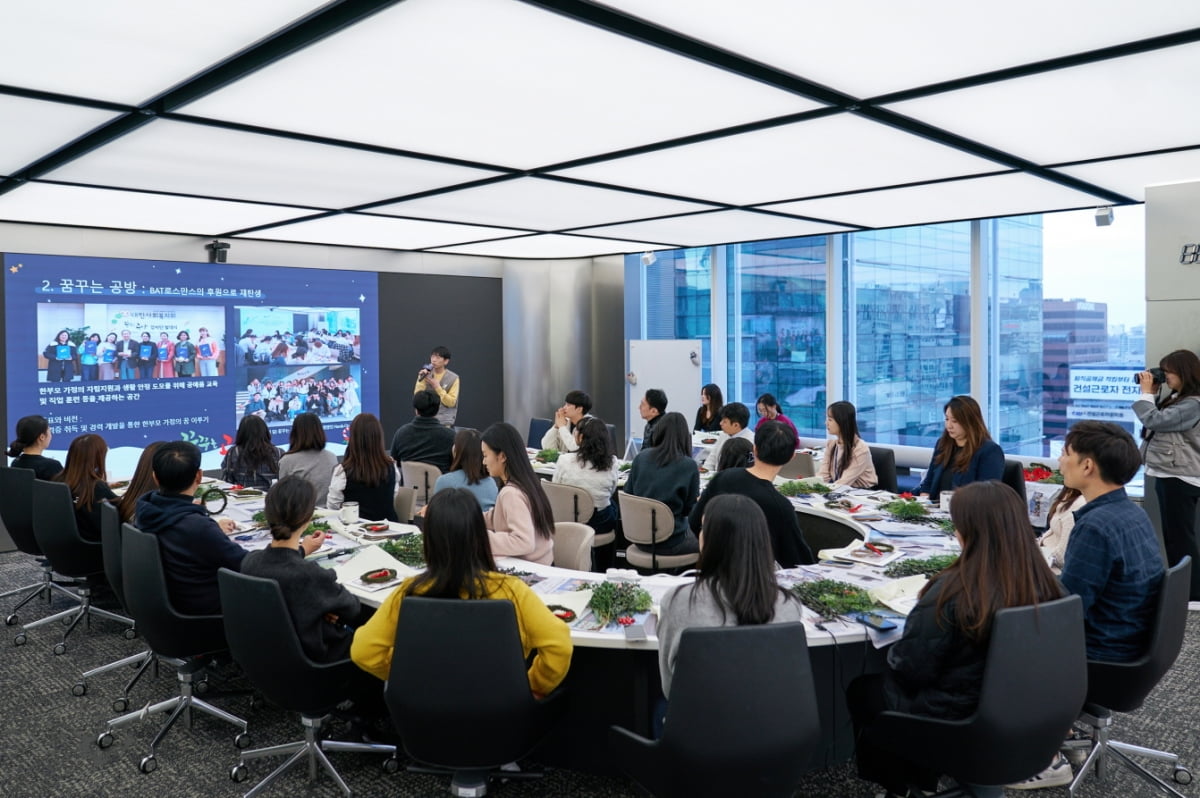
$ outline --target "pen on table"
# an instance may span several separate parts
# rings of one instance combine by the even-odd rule
[[[355,546],[342,549],[336,549],[333,551],[323,554],[311,556],[305,559],[318,560],[330,559],[365,548],[364,546]]]

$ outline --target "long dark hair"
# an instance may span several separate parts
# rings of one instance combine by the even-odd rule
[[[271,486],[266,497],[264,511],[271,535],[274,540],[288,540],[295,530],[306,526],[313,516],[316,502],[316,489],[307,479],[295,474],[284,477]]]
[[[122,497],[117,501],[116,505],[122,522],[127,524],[135,518],[137,501],[143,495],[155,490],[157,486],[153,472],[153,461],[155,453],[162,442],[156,441],[149,444],[144,448],[132,477]]]
[[[594,470],[601,472],[606,472],[612,469],[615,456],[613,452],[611,438],[609,434],[607,424],[597,417],[585,417],[575,426],[575,432],[581,436],[580,446],[576,454],[576,459]]]
[[[1036,545],[1025,506],[1012,488],[996,480],[968,484],[956,490],[950,512],[952,522],[962,540],[962,552],[957,560],[943,571],[920,592],[922,596],[936,583],[941,585],[936,604],[936,615],[941,626],[946,603],[955,602],[955,622],[969,639],[979,643],[987,639],[993,617],[997,611],[1010,607],[1034,605],[1061,597],[1062,589]]]
[[[553,537],[554,524],[552,511],[539,479],[532,469],[524,443],[518,431],[512,425],[501,422],[489,426],[482,434],[482,443],[487,445],[491,450],[505,457],[505,485],[513,485],[524,493],[529,503],[534,526],[539,537],[546,539]]]
[[[859,435],[858,431],[855,406],[847,401],[837,401],[829,405],[827,412],[838,427],[839,456],[838,473],[844,472],[851,464],[855,442]]]
[[[720,417],[720,411],[724,404],[723,394],[721,389],[716,383],[708,383],[701,388],[702,392],[708,396],[707,412],[703,414],[704,418],[706,424]]]
[[[285,455],[309,450],[320,451],[326,449],[327,439],[323,427],[317,415],[313,413],[305,412],[297,415],[293,422],[289,440],[289,447]]]
[[[1160,360],[1159,367],[1164,370],[1177,374],[1181,382],[1181,387],[1179,391],[1174,393],[1160,404],[1159,408],[1168,406],[1187,397],[1200,395],[1200,360],[1195,353],[1189,350],[1180,349],[1169,353]]]
[[[9,457],[19,457],[26,447],[35,445],[40,436],[49,430],[49,424],[47,419],[40,415],[31,415],[20,418],[15,427],[16,438],[11,442],[7,452]]]
[[[692,450],[691,436],[686,419],[679,412],[670,412],[661,417],[655,429],[657,437],[655,446],[650,448],[655,452],[652,457],[655,464],[661,467],[665,466],[681,458],[690,458]]]
[[[702,587],[710,592],[721,611],[723,620],[731,612],[739,625],[755,625],[768,623],[774,618],[776,601],[780,595],[789,596],[775,580],[773,551],[764,513],[756,503],[741,495],[725,494],[713,498],[705,508],[701,532],[702,544],[698,562],[699,574],[691,598],[693,602]]]
[[[975,399],[967,395],[958,395],[949,400],[943,408],[944,412],[949,410],[958,424],[967,435],[960,456],[955,460],[957,445],[947,431],[943,432],[936,445],[937,463],[944,467],[950,467],[953,460],[953,471],[962,472],[967,469],[972,458],[986,440],[990,440],[990,436],[982,416],[981,408]]]
[[[449,470],[451,472],[459,470],[463,471],[467,478],[468,484],[473,485],[490,478],[483,462],[481,447],[481,436],[475,429],[463,428],[456,433],[453,443],[453,456]]]
[[[754,461],[753,454],[753,444],[745,438],[734,438],[725,442],[721,449],[717,467],[717,472],[732,468],[746,468],[752,466]]]
[[[70,443],[64,469],[53,480],[65,483],[69,488],[76,507],[91,512],[95,502],[95,485],[104,480],[106,471],[105,462],[108,449],[107,444],[101,436],[89,433],[77,437]]]
[[[382,426],[377,417],[369,413],[361,413],[352,420],[342,465],[347,480],[361,483],[369,487],[375,487],[386,481],[389,469],[394,469],[394,462],[385,448]]]
[[[426,569],[407,584],[405,595],[417,594],[433,598],[453,598],[482,599],[488,596],[487,574],[497,571],[485,525],[476,497],[463,487],[440,491],[431,498],[424,518],[423,541]]]
[[[242,463],[251,473],[263,465],[269,465],[273,471],[277,471],[280,454],[278,449],[271,441],[271,434],[265,421],[257,415],[250,414],[244,416],[238,427],[235,442]]]

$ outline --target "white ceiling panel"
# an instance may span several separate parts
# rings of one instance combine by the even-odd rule
[[[587,257],[610,254],[648,251],[666,249],[662,246],[643,242],[603,239],[551,234],[546,234],[457,246],[437,248],[439,252],[506,258],[523,258],[546,259]]]
[[[0,196],[0,220],[187,233],[206,236],[304,215],[301,210],[245,203],[177,197],[125,191],[30,183]]]
[[[0,123],[3,131],[0,135],[0,174],[13,173],[115,117],[112,112],[0,94]]]
[[[752,241],[765,239],[798,237],[842,231],[845,227],[746,211],[719,211],[708,213],[585,229],[579,232],[622,238],[643,239],[674,243],[681,246],[700,246],[709,244]]]
[[[493,228],[355,214],[340,214],[247,234],[247,238],[398,249],[416,249],[497,237],[520,232]]]
[[[563,170],[565,176],[743,205],[992,171],[1002,168],[995,163],[855,116],[839,115]]]
[[[707,205],[665,199],[629,192],[612,190],[537,178],[523,178],[372,208],[372,212],[540,230],[551,230],[705,210]]]
[[[283,202],[329,208],[342,208],[488,177],[497,173],[415,159],[167,120],[157,120],[46,175],[57,180],[270,202]]]
[[[1139,201],[1145,201],[1145,186],[1179,182],[1200,181],[1200,149],[1179,152],[1099,162],[1076,166],[1060,168],[1056,171],[1111,189]]]
[[[408,0],[186,107],[189,113],[520,168],[529,168],[813,108],[816,104],[787,93],[513,0]]]
[[[137,105],[212,65],[327,3],[316,0],[275,0],[249,3],[242,0],[105,0],[57,0],[53,2],[5,2],[0,5],[0,31],[4,31],[4,46],[0,50],[0,83]]]
[[[764,206],[777,211],[836,219],[869,227],[895,227],[932,222],[1005,216],[1107,204],[1096,197],[1021,173],[999,175]]]
[[[1165,49],[941,94],[888,106],[892,110],[959,133],[967,137],[1042,164],[1097,158],[1200,143],[1200,103],[1195,101],[1200,70],[1200,43]]]
[[[919,6],[870,0],[844,0],[832,3],[800,3],[793,0],[688,0],[684,2],[647,2],[643,0],[604,0],[602,4],[860,98],[864,98],[1055,57],[1078,53],[1200,26],[1200,4],[1175,0],[1150,0],[1131,7],[1128,0],[1013,0],[991,9],[959,0],[924,0]]]

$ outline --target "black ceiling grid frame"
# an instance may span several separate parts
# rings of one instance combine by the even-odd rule
[[[121,116],[17,171],[15,175],[0,183],[0,196],[29,180],[39,177],[144,125],[160,114],[172,111],[223,87],[395,4],[402,0],[345,0],[338,4],[325,7],[263,39],[238,53],[125,113]]]
[[[1136,204],[1136,200],[1074,178],[1047,170],[1033,162],[874,105],[872,101],[857,98],[631,16],[581,0],[520,0],[527,3],[777,88],[835,108],[1038,177],[1072,189],[1092,194],[1116,204]],[[1194,33],[1200,41],[1200,29],[1190,31],[1077,55],[1021,66],[1026,75],[1059,67],[1039,65],[1060,62],[1073,66],[1190,42],[1189,34]],[[966,88],[1012,77],[1003,70],[952,82],[955,88]],[[693,138],[699,141],[730,135],[719,131]],[[618,156],[611,154],[590,159],[593,163]],[[945,91],[926,89],[920,96]],[[548,168],[563,169],[564,165],[556,165]],[[1006,77],[993,77],[1002,72]],[[1183,42],[1175,41],[1182,34]]]

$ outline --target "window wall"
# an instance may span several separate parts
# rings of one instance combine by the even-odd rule
[[[627,337],[701,339],[704,343],[704,379],[722,385],[727,401],[741,401],[752,409],[761,393],[773,393],[804,436],[824,437],[824,408],[837,398],[855,402],[864,439],[874,442],[932,447],[942,429],[942,407],[952,395],[969,393],[980,400],[991,433],[1008,453],[1055,458],[1069,424],[1082,417],[1118,421],[1135,433],[1125,376],[1145,365],[1141,208],[1123,208],[1118,240],[1109,228],[1095,228],[1092,211],[1013,217],[711,247],[629,256],[626,266],[627,307],[641,310],[636,319],[627,318]]]

